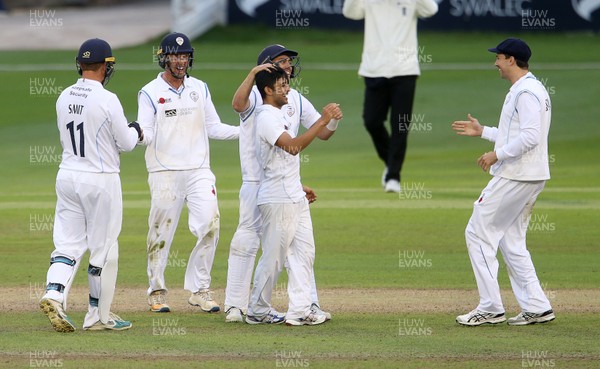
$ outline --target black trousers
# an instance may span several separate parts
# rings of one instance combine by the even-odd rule
[[[375,78],[365,77],[365,94],[363,110],[363,116],[364,124],[371,137],[379,158],[384,162],[387,168],[387,175],[385,180],[395,179],[400,181],[400,174],[406,153],[407,141],[411,119],[417,76],[401,76],[390,78],[379,77]],[[389,109],[391,108],[390,127],[390,132],[386,129],[385,124]]]

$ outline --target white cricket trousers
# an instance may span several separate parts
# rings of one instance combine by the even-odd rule
[[[106,264],[108,252],[111,247],[118,247],[118,237],[120,233],[122,224],[122,194],[120,178],[118,173],[92,173],[59,169],[56,181],[57,200],[54,220],[53,237],[55,248],[51,255],[52,258],[63,257],[73,260],[77,263],[73,266],[58,262],[51,264],[47,274],[47,283],[57,283],[65,286],[64,294],[49,290],[45,296],[66,304],[66,299],[80,262],[85,252],[90,250],[89,265],[101,268]],[[100,284],[100,278],[89,275],[90,297],[99,298]],[[85,320],[88,326],[100,320],[97,308],[90,305]],[[112,294],[109,293],[111,300],[108,305],[112,302]]]
[[[263,225],[261,241],[263,252],[256,268],[253,287],[248,310],[248,314],[254,316],[263,316],[270,311],[272,293],[287,257],[289,265],[288,274],[288,290],[289,303],[286,317],[290,319],[304,318],[310,311],[311,301],[311,273],[313,266],[315,254],[315,245],[308,201],[305,197],[300,202],[293,204],[267,204],[259,205]]]
[[[225,300],[224,304],[226,309],[233,306],[238,308],[245,312],[247,311],[252,274],[257,253],[260,246],[260,236],[262,225],[261,215],[257,203],[257,194],[260,186],[260,182],[243,182],[239,194],[239,222],[230,244],[230,249],[228,261],[227,280],[225,292]]]
[[[243,182],[239,194],[239,223],[230,245],[230,250],[228,262],[227,281],[227,285],[225,291],[225,310],[230,307],[236,307],[246,313],[248,306],[249,297],[255,260],[260,244],[260,240],[262,225],[261,215],[257,202],[257,196],[260,182]],[[318,297],[314,273],[314,269],[311,269],[311,301],[319,305]]]
[[[171,257],[170,250],[184,204],[187,203],[189,214],[188,226],[191,232],[198,239],[189,257],[185,276],[184,289],[193,293],[210,287],[212,266],[219,237],[220,221],[214,175],[209,169],[150,172],[148,181],[151,193],[151,207],[149,217],[149,230],[147,242],[149,289],[148,294],[157,290],[167,290],[164,275],[165,269]]]
[[[499,247],[506,264],[513,292],[522,310],[526,312],[541,313],[551,309],[550,304],[540,284],[529,252],[526,245],[526,233],[536,199],[543,189],[546,181],[535,181],[527,182],[510,180],[495,176],[483,190],[480,197],[474,204],[474,209],[465,231],[466,241],[469,255],[476,279],[480,300],[477,310],[492,313],[505,313],[497,277],[499,264],[497,258],[497,252]]]

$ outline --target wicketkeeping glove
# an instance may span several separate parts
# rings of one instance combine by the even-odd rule
[[[132,127],[137,131],[138,135],[138,139],[139,141],[142,137],[142,131],[138,122],[134,121],[128,124],[128,127]]]

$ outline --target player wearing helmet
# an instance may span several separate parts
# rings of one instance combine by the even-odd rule
[[[108,43],[100,39],[89,39],[82,44],[76,58],[77,71],[83,77],[62,92],[56,103],[57,121],[63,153],[56,181],[57,200],[53,234],[55,249],[52,253],[48,272],[46,293],[40,302],[40,306],[57,332],[72,332],[76,327],[66,314],[68,293],[84,253],[90,249],[88,273],[89,287],[89,303],[83,326],[83,330],[122,330],[131,328],[131,323],[122,319],[110,311],[117,277],[118,249],[117,239],[121,229],[122,219],[122,198],[119,174],[119,152],[134,150],[137,140],[144,138],[142,132],[136,122],[128,125],[120,102],[116,95],[104,89],[114,70],[115,59]]]
[[[260,234],[262,226],[261,216],[257,203],[257,197],[261,176],[261,166],[256,155],[256,131],[255,116],[256,108],[263,104],[262,96],[254,84],[256,73],[282,68],[290,78],[297,77],[301,69],[298,52],[276,44],[268,46],[262,50],[257,59],[257,65],[251,70],[234,95],[232,106],[240,116],[240,133],[239,146],[242,175],[242,184],[240,191],[239,223],[231,242],[228,263],[228,271],[225,304],[227,314],[226,321],[231,322],[243,321],[243,314],[247,311],[253,267],[260,243]],[[321,116],[309,101],[296,90],[292,88],[287,95],[288,103],[282,107],[292,122],[292,131],[297,135],[301,124],[308,130]],[[323,140],[329,139],[335,132],[338,120],[342,118],[342,111],[337,106],[333,121],[319,132],[318,137]],[[311,289],[312,309],[316,311],[320,310],[314,277],[314,273],[311,268]],[[316,200],[316,195],[311,188],[304,186],[304,190],[310,203]],[[328,319],[332,318],[329,313],[325,313]]]
[[[155,312],[169,312],[170,308],[166,301],[167,288],[164,275],[173,239],[184,204],[189,208],[189,230],[198,238],[188,261],[185,276],[184,288],[192,293],[188,302],[206,312],[219,312],[221,307],[213,300],[210,289],[212,264],[219,236],[220,221],[214,175],[210,168],[209,148],[208,139],[230,140],[238,138],[239,127],[222,124],[212,101],[208,86],[202,81],[187,75],[194,62],[194,50],[188,37],[184,34],[175,32],[167,35],[162,39],[158,53],[158,64],[164,71],[159,73],[157,78],[145,85],[138,94],[138,121],[144,129],[144,138],[141,144],[147,146],[145,155],[151,198],[147,244],[149,286],[148,290],[150,309]]]

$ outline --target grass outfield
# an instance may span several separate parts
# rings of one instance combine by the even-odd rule
[[[455,136],[449,123],[470,113],[485,124],[495,126],[508,85],[493,67],[494,55],[486,51],[507,36],[495,34],[421,33],[422,75],[418,81],[412,132],[402,180],[404,195],[384,194],[379,184],[382,168],[361,121],[363,86],[356,74],[362,46],[362,33],[306,31],[292,32],[240,27],[214,30],[194,42],[197,62],[191,74],[207,82],[222,121],[238,124],[230,105],[231,97],[264,45],[277,42],[300,51],[304,68],[295,85],[319,108],[330,102],[340,103],[346,116],[331,141],[314,143],[303,154],[302,180],[315,189],[320,199],[311,207],[317,246],[315,270],[323,307],[333,313],[333,320],[323,326],[292,328],[224,324],[224,314],[199,314],[186,304],[182,278],[194,239],[187,229],[187,212],[183,213],[171,252],[166,276],[174,313],[160,316],[148,312],[143,293],[147,287],[145,245],[149,197],[142,149],[122,156],[124,220],[120,241],[120,269],[114,311],[135,324],[131,331],[61,334],[54,332],[36,304],[43,291],[52,243],[52,225],[55,200],[54,185],[60,151],[55,122],[55,103],[57,92],[75,82],[74,52],[3,52],[0,56],[0,98],[4,102],[0,130],[5,142],[0,149],[0,163],[4,175],[0,177],[0,227],[2,310],[0,317],[0,368],[59,366],[70,368],[182,368],[195,367],[236,368],[298,367],[445,368],[587,368],[599,366],[600,272],[599,240],[600,207],[599,120],[600,112],[600,54],[596,50],[598,37],[585,34],[522,34],[534,50],[530,69],[549,89],[553,104],[550,150],[552,179],[538,200],[527,239],[542,284],[556,311],[557,319],[549,324],[529,327],[499,326],[468,328],[458,326],[453,319],[477,305],[476,288],[464,241],[464,230],[474,200],[490,178],[475,165],[476,157],[493,147],[487,141]],[[237,192],[241,181],[237,142],[211,142],[211,159],[219,191],[221,234],[213,269],[213,287],[221,304],[225,285],[228,247],[237,223]],[[128,119],[136,119],[136,92],[159,72],[152,58],[153,43],[117,51],[117,74],[107,87],[121,98]],[[80,327],[85,310],[87,277],[84,271],[78,272],[69,312]],[[499,278],[509,315],[518,313],[503,264]],[[277,306],[284,309],[286,280],[283,275],[275,292]]]

